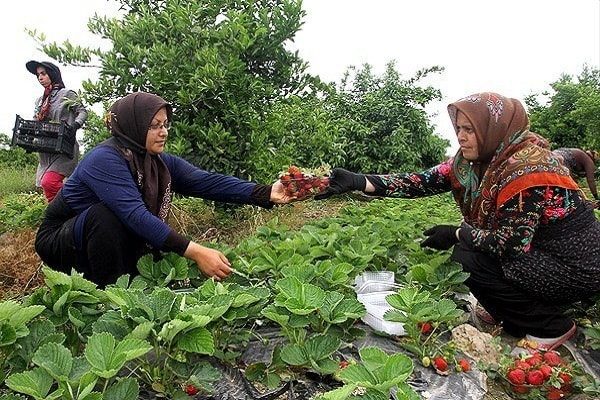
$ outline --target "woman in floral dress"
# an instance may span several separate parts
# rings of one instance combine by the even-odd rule
[[[476,298],[496,320],[501,322],[506,332],[518,337],[525,336],[547,348],[556,348],[570,338],[576,331],[575,323],[564,314],[564,309],[576,301],[589,298],[600,293],[600,222],[596,219],[591,206],[569,174],[569,170],[549,150],[547,141],[528,130],[529,122],[525,109],[519,101],[494,93],[478,93],[448,105],[449,115],[456,132],[460,148],[454,157],[424,172],[418,173],[378,175],[363,175],[340,169],[333,169],[329,189],[319,199],[353,190],[388,197],[416,198],[451,191],[465,219],[461,226],[437,225],[424,232],[427,237],[420,245],[441,250],[453,248],[452,259],[462,264],[470,276],[466,283]]]

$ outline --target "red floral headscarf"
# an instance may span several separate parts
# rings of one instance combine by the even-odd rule
[[[548,142],[538,135],[529,131],[529,121],[524,107],[518,100],[505,97],[496,93],[486,92],[471,95],[449,105],[448,110],[452,122],[456,130],[456,119],[458,111],[462,112],[471,123],[475,131],[479,153],[478,159],[473,161],[465,160],[460,149],[454,159],[451,176],[454,196],[467,223],[479,228],[490,229],[497,225],[497,210],[507,201],[527,188],[538,186],[557,186],[570,189],[578,189],[577,185],[571,178],[567,169],[550,152]]]

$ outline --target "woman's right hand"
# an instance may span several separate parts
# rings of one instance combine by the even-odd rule
[[[223,253],[217,250],[203,246],[192,241],[191,240],[184,254],[185,257],[194,261],[202,273],[208,277],[212,277],[219,281],[219,280],[224,279],[230,275],[232,271],[231,264]]]
[[[329,178],[329,187],[321,193],[315,196],[316,201],[317,200],[325,199],[334,195],[340,194],[355,190],[365,191],[367,183],[365,175],[356,173],[340,168],[334,168]]]

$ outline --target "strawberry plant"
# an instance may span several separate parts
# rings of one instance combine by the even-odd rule
[[[584,331],[585,336],[588,343],[591,348],[596,350],[600,349],[600,323],[597,322],[586,328]]]
[[[140,274],[133,279],[132,286],[141,288],[148,287],[165,287],[173,283],[182,281],[189,278],[196,278],[199,274],[198,270],[194,263],[189,260],[174,253],[166,253],[160,261],[154,262],[152,254],[144,255],[137,263],[137,268]]]
[[[423,361],[424,366],[432,365],[437,372],[444,375],[449,373],[448,362],[454,359],[454,351],[451,344],[440,337],[457,323],[463,314],[452,300],[448,299],[436,300],[428,291],[411,286],[401,288],[398,293],[387,296],[386,300],[393,308],[384,315],[385,320],[403,323],[407,336],[401,341],[401,345]],[[427,329],[423,329],[425,325]]]
[[[6,375],[10,372],[10,368],[6,365],[9,360],[14,357],[21,347],[19,342],[30,334],[30,330],[28,327],[29,322],[35,318],[43,312],[45,308],[39,305],[24,306],[14,301],[8,301],[0,302],[0,381],[3,381]]]
[[[226,300],[222,297],[210,302],[199,302],[186,294],[176,294],[168,288],[157,288],[149,293],[136,289],[114,286],[106,289],[107,296],[119,311],[108,313],[106,317],[100,319],[94,326],[95,332],[108,332],[146,340],[151,344],[153,350],[152,355],[135,360],[133,369],[139,371],[138,377],[162,395],[172,395],[183,388],[179,385],[181,379],[187,379],[189,376],[179,377],[183,365],[194,355],[212,355],[216,349],[212,334],[206,326],[225,312],[230,307],[231,299]]]
[[[80,344],[92,333],[91,329],[92,325],[102,314],[104,310],[104,305],[107,300],[104,291],[97,289],[97,285],[85,279],[82,274],[74,273],[69,275],[44,267],[42,269],[46,286],[39,288],[25,300],[24,304],[35,305],[41,305],[45,307],[43,315],[51,321],[66,336],[65,343],[76,355],[79,351]]]
[[[116,379],[118,372],[130,361],[147,353],[151,348],[150,344],[140,339],[129,338],[119,342],[109,333],[93,334],[89,339],[84,352],[84,357],[74,357],[66,347],[56,343],[48,343],[39,348],[31,359],[36,368],[9,376],[6,381],[7,386],[13,390],[30,396],[36,399],[94,400],[100,399],[111,400],[134,400],[138,398],[139,388],[137,381],[133,378]]]
[[[56,327],[49,320],[43,319],[35,319],[27,324],[28,335],[17,338],[13,345],[9,347],[4,346],[0,346],[0,353],[2,353],[0,360],[4,360],[4,367],[0,372],[0,381],[4,381],[5,377],[12,373],[25,371],[31,363],[34,353],[43,345],[49,343],[54,343],[63,344],[66,335],[56,332]],[[27,314],[18,312],[21,317]],[[5,333],[8,330],[4,329]]]
[[[330,335],[315,335],[310,337],[301,343],[297,344],[289,344],[284,346],[281,350],[280,358],[289,365],[306,367],[322,374],[333,374],[338,368],[338,363],[331,358],[332,354],[337,351],[341,344],[341,340]]]
[[[400,353],[388,355],[379,348],[369,347],[359,350],[360,362],[352,363],[339,370],[335,375],[344,383],[342,387],[318,396],[318,400],[336,400],[355,399],[355,394],[359,393],[366,399],[380,400],[389,399],[391,390],[396,388],[396,397],[409,400],[417,400],[421,397],[405,382],[411,374],[413,369],[412,361],[405,355]]]
[[[187,306],[202,305],[209,305],[214,308],[210,312],[212,320],[207,327],[212,333],[215,344],[214,356],[225,361],[232,361],[239,356],[253,334],[252,328],[256,319],[261,316],[261,312],[271,297],[271,291],[265,287],[252,286],[246,287],[231,283],[225,284],[208,279],[203,285],[193,292],[187,295]]]

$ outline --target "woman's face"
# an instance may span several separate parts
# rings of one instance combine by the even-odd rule
[[[458,110],[456,121],[457,137],[460,148],[464,158],[471,161],[477,160],[479,153],[476,135],[474,128],[464,113]]]
[[[152,155],[156,155],[162,153],[164,149],[168,134],[168,129],[170,125],[166,108],[163,107],[155,114],[149,126],[146,141],[146,151]]]
[[[38,66],[36,70],[36,75],[39,83],[44,87],[46,87],[52,84],[51,80],[45,68],[41,66]]]

